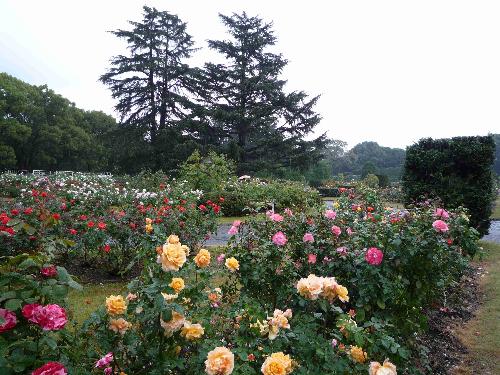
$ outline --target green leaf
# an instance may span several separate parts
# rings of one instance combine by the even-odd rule
[[[385,302],[381,300],[377,300],[377,304],[380,309],[385,309]]]
[[[14,311],[21,307],[22,303],[22,300],[20,299],[14,298],[16,299],[11,299],[6,302],[4,306],[6,309]]]
[[[31,267],[36,267],[38,266],[36,262],[31,258],[28,258],[19,264],[18,267],[20,270],[24,270]]]

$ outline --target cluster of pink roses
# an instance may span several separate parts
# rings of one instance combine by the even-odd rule
[[[66,312],[65,309],[56,304],[51,304],[44,306],[35,303],[25,305],[22,310],[22,314],[27,320],[40,326],[44,331],[53,330],[59,330],[63,328],[67,322]]]
[[[241,221],[239,220],[235,220],[232,225],[228,232],[228,234],[232,236],[237,234],[238,233],[238,229],[241,224]]]
[[[442,220],[441,219],[447,220],[448,218],[449,220],[449,214],[445,209],[441,208],[437,208],[434,213],[435,218],[442,218],[434,221],[432,225],[435,231],[438,232],[442,233],[446,232],[450,229],[449,228],[446,222]]]
[[[104,374],[108,375],[113,373],[112,372],[112,367],[110,367],[110,365],[114,358],[112,353],[110,352],[96,362],[95,367],[98,368],[104,368]]]

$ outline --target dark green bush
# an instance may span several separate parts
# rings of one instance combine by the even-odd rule
[[[429,198],[441,200],[444,207],[449,208],[465,207],[470,211],[471,219],[471,225],[482,234],[487,233],[490,223],[490,216],[493,202],[491,193],[493,186],[491,167],[494,160],[495,144],[492,136],[478,136],[474,137],[456,137],[449,139],[434,140],[430,138],[420,140],[418,143],[407,148],[403,180],[403,189],[405,196],[405,203],[409,204]]]

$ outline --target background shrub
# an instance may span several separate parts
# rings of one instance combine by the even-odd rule
[[[437,198],[441,200],[444,206],[452,208],[463,206],[470,211],[472,225],[482,234],[487,233],[490,223],[490,216],[493,202],[492,193],[493,184],[491,167],[494,160],[495,144],[492,136],[479,136],[475,137],[456,137],[449,139],[434,140],[430,138],[420,140],[418,143],[407,148],[406,159],[403,178],[403,188],[406,204],[412,203],[428,198]]]

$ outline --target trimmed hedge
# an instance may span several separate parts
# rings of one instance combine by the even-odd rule
[[[471,217],[471,225],[479,231],[482,235],[487,233],[490,223],[490,217],[493,201],[492,191],[493,184],[491,167],[494,161],[495,145],[492,136],[476,136],[474,137],[458,137],[434,140],[430,138],[420,140],[419,142],[407,148],[403,179],[403,188],[406,204],[414,203],[428,198],[441,200],[444,207],[455,208],[463,205],[469,210]]]

